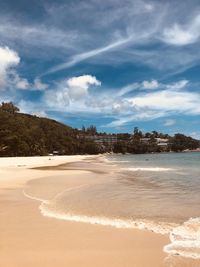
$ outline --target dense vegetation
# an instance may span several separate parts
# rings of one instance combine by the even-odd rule
[[[195,149],[199,147],[199,141],[181,134],[176,134],[174,137],[154,131],[150,133],[143,134],[137,127],[134,130],[133,134],[125,133],[108,135],[105,133],[98,133],[95,126],[91,126],[88,128],[83,127],[82,130],[74,129],[70,127],[51,119],[39,117],[27,114],[19,113],[19,109],[11,102],[9,103],[2,103],[0,106],[0,156],[27,156],[55,154],[63,155],[72,154],[95,154],[107,152],[124,153],[145,153],[167,151],[174,151],[179,152],[188,149]],[[103,138],[112,136],[116,138],[117,141],[112,143],[106,142],[100,144],[92,139],[94,136]],[[168,139],[168,144],[164,148],[158,145],[157,138]],[[144,142],[145,137],[149,142]]]
[[[77,139],[77,130],[53,120],[45,118],[41,118],[27,114],[18,113],[19,110],[11,103],[2,103],[0,107],[0,156],[21,156],[46,155],[50,153],[67,154],[86,154],[84,153],[93,154],[98,154],[98,149],[94,142],[87,140],[82,141],[82,140]]]
[[[134,134],[130,135],[129,139],[124,140],[119,138],[119,141],[114,145],[113,152],[116,153],[131,153],[135,154],[148,153],[171,152],[181,152],[185,150],[195,150],[200,147],[200,141],[184,135],[182,134],[176,134],[172,137],[167,134],[159,133],[155,131],[154,131],[150,133],[146,133],[144,134],[136,128],[135,127]],[[167,141],[165,146],[160,146],[157,141],[159,139],[164,140],[168,140]],[[148,140],[147,142],[142,141],[145,139],[149,139]]]

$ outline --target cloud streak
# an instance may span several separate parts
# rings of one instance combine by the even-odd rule
[[[105,53],[111,50],[113,50],[122,46],[128,43],[132,40],[132,37],[128,37],[128,38],[123,39],[110,44],[103,47],[79,54],[78,54],[74,56],[68,61],[64,63],[58,65],[52,68],[51,68],[45,73],[42,76],[49,74],[51,74],[62,70],[73,66],[85,60],[99,55],[103,53]]]

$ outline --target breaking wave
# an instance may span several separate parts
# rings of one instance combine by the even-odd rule
[[[164,252],[170,255],[179,255],[186,258],[200,259],[200,218],[192,218],[185,222],[181,225],[173,223],[160,222],[156,222],[148,220],[137,220],[114,218],[102,217],[82,215],[59,211],[56,205],[55,198],[51,200],[46,200],[32,196],[28,194],[23,190],[23,195],[32,200],[38,201],[41,203],[39,207],[40,211],[43,216],[62,220],[76,222],[87,223],[95,225],[109,226],[117,228],[126,229],[134,229],[145,230],[164,235],[169,235],[171,243],[164,247]],[[77,187],[71,188],[65,191],[73,190],[84,186],[79,186]]]
[[[43,216],[69,221],[79,222],[84,223],[95,224],[105,226],[109,226],[117,228],[126,229],[136,229],[152,231],[152,232],[160,234],[169,234],[175,225],[176,224],[156,223],[152,222],[154,221],[142,220],[131,220],[119,219],[103,217],[92,216],[82,215],[78,215],[70,213],[66,213],[52,210],[47,207],[49,203],[42,203],[40,206],[40,210]]]
[[[54,199],[52,200],[44,200],[40,198],[34,197],[28,194],[23,190],[23,195],[30,199],[41,202],[39,208],[43,216],[54,218],[62,220],[78,222],[85,223],[101,225],[105,226],[109,226],[117,228],[128,229],[135,229],[146,230],[151,231],[158,234],[169,234],[172,230],[178,224],[161,222],[158,223],[153,221],[147,220],[140,220],[122,219],[116,218],[100,217],[94,216],[80,215],[64,212],[58,211],[55,207]],[[69,189],[65,191],[71,191],[73,188]],[[73,189],[80,188],[79,186]]]
[[[172,242],[164,247],[164,251],[169,254],[173,254],[195,259],[200,259],[200,218],[190,218],[189,220],[183,223],[184,224],[174,228],[173,229],[170,233],[170,240]]]

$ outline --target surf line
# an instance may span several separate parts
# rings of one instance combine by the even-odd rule
[[[44,217],[48,217],[62,220],[100,225],[105,226],[109,226],[117,228],[126,229],[134,229],[151,231],[155,233],[164,235],[169,234],[171,243],[163,247],[164,252],[170,255],[179,255],[186,258],[200,259],[200,239],[198,238],[199,234],[194,232],[195,237],[190,235],[188,227],[189,225],[191,227],[193,223],[200,224],[200,218],[192,218],[187,221],[182,225],[172,224],[159,223],[155,224],[154,222],[142,220],[132,220],[114,219],[103,217],[90,216],[84,215],[78,215],[51,210],[48,206],[54,200],[64,193],[76,190],[82,188],[89,186],[85,184],[83,185],[71,187],[62,191],[57,194],[50,200],[43,199],[27,194],[24,189],[22,190],[25,197],[26,197],[32,200],[40,202],[39,209],[41,213]],[[197,248],[199,251],[195,251]]]
[[[88,187],[88,185],[84,184],[85,185],[81,185],[72,187],[66,189],[61,192],[60,192],[54,196],[51,200],[47,200],[43,199],[33,196],[30,195],[26,193],[24,189],[22,191],[24,196],[32,200],[38,201],[42,203],[46,203],[46,204],[53,200],[54,199],[55,199],[61,195],[66,192],[71,191],[85,187]]]

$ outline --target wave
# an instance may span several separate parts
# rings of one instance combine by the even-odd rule
[[[175,170],[171,168],[155,167],[129,167],[127,168],[121,168],[122,170],[133,171],[145,171],[160,172],[168,171],[172,171]]]
[[[169,254],[177,255],[177,254],[184,257],[196,259],[200,259],[200,218],[190,218],[188,221],[184,222],[184,224],[174,228],[170,233],[170,238],[171,244],[167,245],[164,247],[164,251]]]
[[[175,224],[169,223],[162,223],[164,222],[157,223],[147,220],[129,220],[113,218],[101,217],[82,215],[78,215],[69,213],[61,212],[57,210],[53,207],[54,205],[54,201],[58,196],[63,194],[63,192],[70,191],[82,188],[82,187],[86,187],[86,185],[80,185],[82,186],[78,186],[71,188],[69,188],[60,193],[55,196],[53,200],[46,200],[36,197],[32,196],[28,194],[23,190],[23,195],[30,199],[41,202],[39,208],[43,216],[54,218],[62,220],[78,222],[108,226],[119,228],[147,230],[151,231],[155,233],[163,234],[169,234],[172,229],[174,228]]]
[[[133,229],[146,230],[151,231],[155,233],[165,235],[165,234],[169,234],[171,230],[175,227],[176,224],[160,222],[161,223],[156,223],[152,221],[148,220],[140,220],[120,219],[116,218],[100,217],[94,216],[80,215],[69,213],[62,212],[49,207],[52,203],[42,202],[39,208],[43,216],[45,216],[62,220],[77,222],[101,225],[104,226],[109,226],[117,228],[126,229]]]
[[[41,203],[39,207],[40,211],[43,216],[67,221],[76,222],[87,223],[95,225],[109,226],[117,228],[126,229],[132,229],[145,230],[164,235],[169,235],[171,243],[167,245],[163,248],[164,252],[170,255],[179,255],[186,258],[200,259],[200,218],[192,218],[180,225],[174,223],[160,222],[156,222],[148,220],[139,220],[123,219],[93,216],[81,215],[59,211],[56,206],[55,198],[52,200],[46,200],[32,196],[28,195],[23,189],[24,196],[30,199],[37,201]],[[79,186],[65,190],[65,191],[69,191],[77,189],[86,185],[81,185],[83,186]],[[59,193],[58,195],[63,193]]]
[[[26,190],[22,190],[24,196],[32,200],[38,201],[44,203],[49,203],[49,201],[47,200],[42,199],[37,197],[31,196],[24,191]]]

